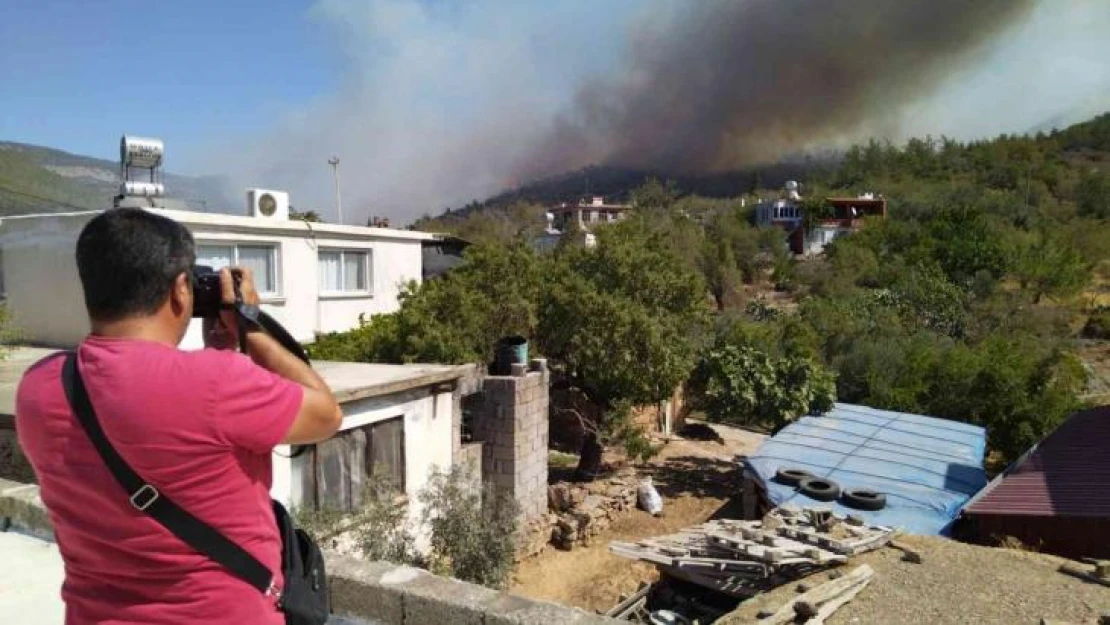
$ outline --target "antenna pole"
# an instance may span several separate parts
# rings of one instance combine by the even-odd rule
[[[331,165],[333,170],[335,189],[335,199],[338,218],[338,224],[344,224],[342,209],[340,186],[339,171],[338,167],[340,160],[337,156],[333,156],[328,161],[329,165]]]

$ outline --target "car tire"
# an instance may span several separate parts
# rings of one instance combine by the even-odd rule
[[[812,499],[819,501],[832,501],[837,499],[841,491],[840,486],[835,482],[829,479],[812,477],[802,480],[799,484],[799,491],[804,495]]]
[[[843,492],[842,499],[842,503],[846,506],[861,510],[874,511],[880,510],[884,508],[886,504],[886,498],[885,494],[870,490],[864,489],[848,489]]]
[[[789,468],[779,468],[776,472],[774,479],[778,483],[790,486],[797,486],[802,480],[815,477],[812,473],[801,469]]]

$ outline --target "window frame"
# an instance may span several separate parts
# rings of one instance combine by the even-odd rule
[[[240,247],[267,248],[270,253],[270,260],[273,266],[274,284],[274,290],[270,291],[258,290],[259,295],[262,300],[279,300],[284,297],[281,243],[272,241],[220,240],[202,239],[195,241],[196,256],[199,257],[201,248],[206,247],[231,248],[232,252],[232,266],[240,266]]]
[[[327,248],[317,249],[317,293],[319,297],[339,299],[344,298],[357,298],[370,297],[374,296],[373,253],[373,248]],[[339,254],[339,290],[324,290],[320,275],[320,254]],[[345,290],[346,254],[361,254],[363,258],[363,266],[365,281],[365,289]]]

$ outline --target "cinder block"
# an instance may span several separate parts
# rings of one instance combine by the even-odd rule
[[[369,562],[325,552],[327,569],[329,574],[329,588],[332,607],[336,614],[362,618],[387,623],[403,623],[402,594],[396,584],[385,583],[381,580],[411,579],[428,574],[418,570],[387,563]]]
[[[492,602],[497,595],[495,591],[476,585],[431,575],[426,575],[405,584],[403,590],[403,604],[404,620],[394,622],[415,623],[425,623],[443,625],[484,625],[484,606]]]

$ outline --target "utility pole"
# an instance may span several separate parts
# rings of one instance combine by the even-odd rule
[[[333,170],[335,186],[335,199],[338,218],[338,224],[344,224],[342,209],[339,174],[338,167],[340,160],[336,155],[328,159],[328,164],[332,166]]]

